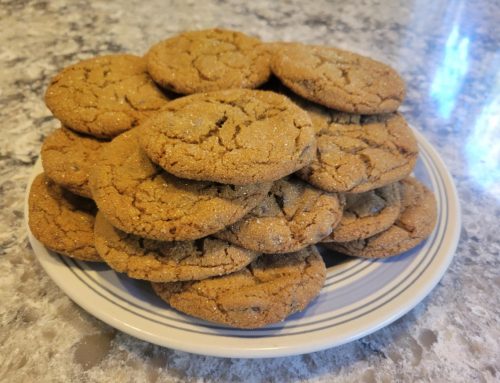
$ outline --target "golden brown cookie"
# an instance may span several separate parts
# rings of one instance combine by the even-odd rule
[[[295,253],[283,254],[263,255],[247,267],[238,272],[219,277],[192,282],[156,283],[152,284],[156,293],[172,307],[187,314],[210,321],[240,328],[258,328],[276,322],[282,321],[288,316],[305,308],[314,297],[318,294],[324,283],[326,272],[325,264],[315,247],[312,246]]]
[[[265,82],[270,77],[270,56],[265,46],[259,39],[251,37],[239,32],[220,29],[211,29],[207,30],[186,32],[169,39],[160,42],[151,47],[146,56],[148,70],[153,79],[162,86],[172,91],[183,94],[188,94],[235,88],[254,88]]]
[[[224,230],[215,234],[215,236],[246,248],[265,253],[283,253],[297,251],[309,245],[317,243],[329,234],[342,218],[343,200],[336,194],[325,192],[315,188],[295,178],[285,178],[275,182],[264,200],[241,220],[229,226]]]
[[[410,127],[399,113],[371,116],[351,115],[324,109],[309,110],[317,133],[317,146],[316,159],[297,173],[301,178],[321,189],[333,192],[344,192],[359,193],[378,188],[397,181],[409,175],[415,166],[418,154],[417,142]]]
[[[403,100],[405,95],[405,86],[404,82],[395,70],[385,64],[357,54],[331,47],[307,45],[296,43],[272,44],[273,56],[271,65],[273,73],[288,87],[298,94],[307,99],[337,110],[360,114],[376,114],[396,111]]]
[[[87,261],[102,261],[95,248],[93,231],[96,209],[93,201],[73,194],[58,185],[42,173],[35,178],[31,186],[29,197],[29,226],[32,233],[37,239],[49,249],[76,259]]]
[[[180,179],[165,172],[151,162],[138,143],[138,136],[145,134],[141,127],[118,136],[101,150],[99,162],[92,170],[89,184],[95,201],[100,210],[112,225],[126,232],[131,233],[147,238],[168,241],[197,239],[211,234],[238,220],[260,203],[271,187],[271,183],[242,186],[224,185],[208,182],[202,182]]]
[[[347,242],[339,243],[332,242],[323,244],[327,247],[334,250],[348,255],[369,258],[384,258],[400,254],[416,246],[430,235],[435,227],[437,216],[437,210],[436,201],[433,193],[417,180],[413,178],[407,178],[401,181],[402,189],[402,210],[401,214],[394,224],[388,229],[370,238]]]
[[[180,98],[173,101],[159,113],[143,124],[146,132],[141,138],[141,143],[150,158],[169,172],[179,177],[200,180],[205,180],[238,185],[244,185],[276,180],[303,167],[312,161],[315,151],[315,137],[309,116],[286,97],[270,92],[241,89],[204,93]]]
[[[85,136],[72,131],[64,127],[61,127],[50,134],[43,143],[41,151],[41,156],[42,162],[46,175],[58,184],[78,195],[83,196],[88,198],[92,198],[88,182],[90,168],[96,163],[99,151],[105,142],[89,136]]]
[[[192,241],[168,242],[145,239],[132,234],[128,234],[112,226],[101,213],[97,213],[94,232],[96,249],[104,261],[115,271],[125,273],[132,278],[158,282],[170,282],[192,280],[198,280],[226,274],[240,270],[258,257],[258,253],[235,246],[225,241],[207,237]]]
[[[331,234],[322,240],[322,242],[347,242],[367,238],[372,236],[389,228],[395,222],[399,215],[401,210],[401,201],[400,184],[397,182],[374,190],[362,193],[351,193],[345,194],[346,203],[342,218]]]
[[[140,124],[144,120],[152,115],[168,102],[167,98],[157,87],[149,76],[146,70],[146,63],[143,58],[131,55],[120,54],[103,56],[85,60],[64,69],[53,78],[45,94],[45,101],[47,106],[55,116],[65,125],[71,129],[97,137],[106,138],[113,137]]]

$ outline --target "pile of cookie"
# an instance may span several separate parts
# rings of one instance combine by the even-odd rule
[[[321,290],[326,274],[325,265],[315,243],[351,256],[382,258],[399,254],[419,244],[432,232],[436,219],[436,205],[432,192],[410,175],[417,160],[418,146],[412,131],[397,110],[404,97],[404,83],[393,69],[369,58],[335,48],[291,43],[267,43],[234,31],[215,29],[183,33],[154,45],[144,57],[123,54],[92,58],[63,69],[51,82],[46,92],[45,103],[62,125],[44,141],[41,152],[44,171],[32,182],[29,199],[29,226],[34,236],[51,250],[80,260],[106,262],[111,268],[136,279],[150,281],[156,294],[177,310],[207,320],[240,328],[258,328],[277,321],[305,308]]]

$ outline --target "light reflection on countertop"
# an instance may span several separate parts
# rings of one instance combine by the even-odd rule
[[[500,219],[500,22],[498,0],[462,1],[391,0],[382,2],[363,0],[349,2],[328,0],[272,2],[261,0],[246,2],[235,0],[185,1],[161,0],[119,2],[78,0],[73,2],[17,1],[3,2],[0,8],[0,115],[1,119],[0,152],[0,295],[2,302],[0,310],[0,379],[8,382],[55,381],[121,382],[136,381],[152,382],[207,381],[288,382],[292,381],[339,382],[493,382],[500,380],[500,328],[497,323],[500,316],[500,238],[498,234]],[[282,40],[334,45],[368,55],[393,65],[407,82],[407,96],[401,110],[413,127],[423,133],[443,157],[454,178],[461,201],[463,227],[457,253],[448,271],[432,294],[404,317],[378,332],[338,348],[296,357],[261,360],[220,359],[193,355],[155,346],[120,333],[84,312],[60,291],[41,269],[29,247],[23,222],[24,189],[44,137],[58,125],[51,117],[42,100],[48,81],[58,70],[78,60],[100,54],[123,52],[142,54],[154,43],[181,30],[214,26],[238,29],[268,41]]]
[[[500,201],[500,73],[494,81],[496,82],[495,91],[496,95],[485,105],[478,116],[471,133],[465,140],[465,155],[467,162],[468,172],[477,185],[496,198]]]
[[[437,69],[431,87],[430,95],[437,103],[437,108],[440,114],[443,119],[448,119],[456,106],[456,97],[463,83],[465,75],[467,74],[469,64],[468,60],[469,38],[460,34],[458,25],[454,25],[446,43],[442,63]]]

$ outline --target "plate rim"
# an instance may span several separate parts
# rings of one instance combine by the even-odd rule
[[[271,342],[267,345],[251,345],[247,338],[238,338],[238,342],[245,343],[239,346],[221,346],[214,342],[187,341],[173,336],[166,339],[145,330],[139,326],[135,326],[131,323],[125,322],[107,311],[97,309],[86,299],[84,294],[79,294],[70,288],[61,280],[56,271],[48,261],[49,257],[54,261],[54,256],[31,233],[28,223],[28,200],[31,184],[41,168],[40,157],[34,166],[25,190],[24,213],[24,222],[33,251],[38,261],[51,279],[67,296],[91,315],[101,320],[111,326],[125,333],[154,344],[196,354],[220,357],[259,358],[282,357],[309,353],[339,346],[354,341],[379,330],[398,319],[410,311],[428,295],[439,282],[448,268],[456,252],[460,237],[461,223],[461,213],[458,195],[454,181],[445,163],[437,151],[432,145],[419,131],[412,127],[414,133],[420,146],[424,147],[438,173],[443,178],[444,194],[450,208],[448,214],[453,215],[455,219],[450,223],[449,228],[443,232],[443,237],[450,236],[445,252],[438,257],[440,267],[426,272],[426,283],[416,285],[410,285],[395,296],[410,296],[405,305],[386,313],[382,320],[377,321],[369,320],[362,329],[331,339],[327,336],[322,337],[310,338],[306,344],[302,343],[287,345]],[[220,336],[216,339],[225,338],[226,342],[236,337],[228,336]],[[60,260],[57,267],[70,267]],[[203,337],[215,338],[209,334],[197,334]],[[299,337],[295,334],[288,334],[283,337]],[[416,279],[422,279],[421,275]]]

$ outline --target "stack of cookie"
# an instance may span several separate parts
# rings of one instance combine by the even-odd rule
[[[154,291],[171,306],[190,315],[240,328],[255,328],[279,321],[304,308],[320,291],[327,271],[315,244],[319,243],[350,256],[385,257],[405,252],[429,235],[435,223],[435,203],[431,192],[413,178],[409,178],[419,153],[411,129],[396,111],[404,96],[404,83],[390,67],[367,58],[332,48],[282,43],[266,44],[238,32],[215,29],[182,34],[154,45],[144,58],[128,55],[105,56],[84,61],[62,70],[52,81],[46,93],[46,104],[63,126],[45,140],[41,154],[45,173],[33,180],[29,201],[31,233],[50,249],[81,260],[106,262],[111,268],[130,277],[152,282]],[[282,81],[269,79],[272,72]]]

